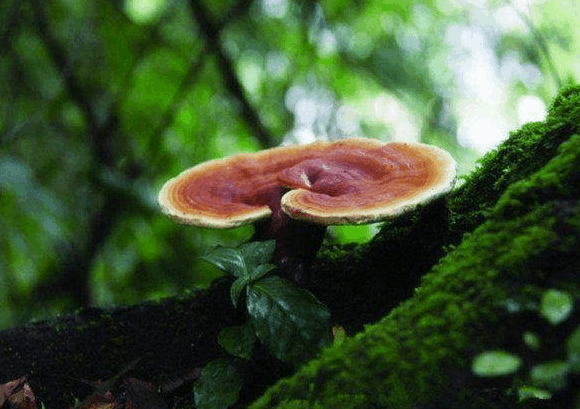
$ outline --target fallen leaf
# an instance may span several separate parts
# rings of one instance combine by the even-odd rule
[[[14,380],[0,386],[0,407],[3,407],[6,401],[10,401],[11,408],[18,409],[36,409],[37,407],[34,395],[27,381],[26,376]]]

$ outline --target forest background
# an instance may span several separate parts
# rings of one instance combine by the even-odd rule
[[[577,23],[580,5],[573,1],[546,0],[366,1],[239,0],[235,1],[158,0],[142,1],[8,0],[0,5],[0,329],[88,306],[131,304],[183,293],[193,288],[206,286],[221,273],[199,257],[216,244],[235,245],[251,237],[251,227],[220,231],[178,225],[161,213],[155,198],[163,183],[186,168],[209,159],[286,144],[358,136],[401,141],[422,141],[448,149],[457,160],[461,176],[475,168],[477,158],[526,122],[544,119],[547,105],[563,85],[577,83],[580,76],[580,29]],[[340,242],[364,242],[371,238],[377,226],[334,228],[330,237]]]

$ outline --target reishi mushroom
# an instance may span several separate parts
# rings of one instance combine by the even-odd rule
[[[391,218],[420,204],[426,203],[450,191],[456,179],[456,164],[450,154],[439,148],[419,143],[381,142],[377,140],[357,137],[330,142],[320,141],[305,145],[295,145],[273,148],[250,154],[237,154],[226,158],[211,160],[186,170],[163,186],[158,199],[163,211],[180,222],[205,227],[228,228],[256,222],[255,240],[276,239],[275,261],[283,275],[301,283],[307,282],[308,266],[321,245],[327,225],[371,223]]]

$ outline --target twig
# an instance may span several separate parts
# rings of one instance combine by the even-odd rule
[[[149,138],[150,142],[149,152],[159,152],[160,147],[161,135],[173,122],[180,105],[187,95],[187,92],[190,88],[190,86],[203,66],[205,61],[205,54],[202,52],[197,61],[191,64],[186,74],[183,78],[178,89],[175,93],[172,100],[166,110],[158,126],[154,130],[151,137]]]
[[[232,62],[224,50],[221,46],[220,38],[220,31],[219,27],[211,17],[203,4],[202,0],[190,0],[190,4],[194,19],[196,20],[205,40],[207,49],[216,56],[219,70],[220,70],[226,87],[230,92],[239,102],[242,108],[242,116],[246,123],[253,132],[264,149],[275,145],[274,141],[268,130],[263,124],[260,117],[248,99],[244,90],[236,75]]]
[[[101,166],[113,170],[115,166],[114,156],[111,145],[111,138],[115,133],[118,123],[116,116],[112,110],[106,121],[100,120],[91,102],[83,90],[80,81],[75,75],[63,49],[53,35],[47,23],[48,17],[41,3],[34,8],[34,22],[37,30],[44,43],[50,57],[60,72],[63,81],[70,96],[82,111],[89,125],[90,141],[96,164],[99,170],[93,171],[93,180],[99,190],[104,190],[98,174]],[[88,276],[92,261],[111,232],[117,217],[119,205],[115,194],[108,194],[104,193],[105,201],[98,211],[93,215],[89,224],[88,239],[86,243],[74,246],[58,280],[39,287],[39,293],[47,292],[49,295],[57,287],[61,293],[63,289],[69,290],[74,296],[77,305],[85,306],[90,304]]]
[[[556,84],[557,89],[560,89],[562,86],[562,81],[558,72],[556,68],[553,63],[549,49],[548,43],[545,38],[541,32],[533,23],[533,22],[529,16],[518,8],[513,2],[508,0],[508,2],[513,8],[518,16],[523,20],[526,25],[530,30],[537,43],[539,49],[543,53],[547,63],[550,71]]]

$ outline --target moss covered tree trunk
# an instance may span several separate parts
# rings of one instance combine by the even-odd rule
[[[580,300],[580,180],[580,88],[570,88],[562,91],[554,103],[545,123],[527,124],[495,151],[485,157],[479,169],[448,197],[449,230],[439,234],[447,244],[448,253],[423,276],[412,296],[401,302],[383,318],[343,344],[326,350],[320,358],[307,364],[292,377],[279,382],[250,407],[256,408],[343,407],[428,408],[539,407],[575,407],[578,397],[578,333],[574,331],[580,326],[580,311],[576,300]],[[542,389],[542,397],[553,396],[548,400],[519,400],[525,384]],[[394,271],[384,264],[371,267],[390,277],[391,287],[396,285],[401,270]],[[347,306],[357,314],[365,312],[363,297],[355,293],[355,304]],[[475,357],[488,357],[488,367],[483,362],[483,369],[474,366]],[[383,243],[395,240],[392,234],[383,229]],[[363,265],[366,256],[344,256]],[[408,257],[407,262],[411,267],[420,258]],[[348,303],[349,296],[346,288],[341,299]],[[374,254],[384,250],[375,242]],[[389,292],[383,303],[391,305]],[[561,321],[550,318],[551,312],[560,317]],[[412,229],[406,237],[416,235]],[[489,351],[503,351],[495,355]]]
[[[286,366],[257,350],[248,367],[242,404],[255,400],[251,408],[294,407],[334,408],[351,407],[433,408],[442,407],[509,407],[518,404],[518,392],[523,384],[539,384],[538,376],[544,376],[544,389],[553,393],[552,401],[567,406],[576,398],[572,334],[579,323],[580,314],[573,309],[557,324],[550,323],[543,308],[547,292],[576,300],[580,295],[580,137],[576,134],[580,125],[580,88],[567,88],[556,98],[545,123],[527,124],[481,162],[481,166],[447,197],[389,222],[372,242],[363,246],[324,246],[315,265],[310,290],[329,306],[335,320],[356,335],[327,350],[293,374]],[[165,302],[111,310],[89,309],[78,314],[0,332],[0,383],[26,375],[38,397],[50,407],[63,407],[95,390],[87,381],[110,379],[129,365],[134,376],[157,381],[159,385],[226,354],[215,339],[220,328],[241,323],[245,314],[230,306],[228,281],[220,281],[209,289]],[[473,360],[484,352],[501,350],[519,363],[501,376],[480,377],[472,371]],[[559,362],[558,371],[537,371],[538,365]]]

